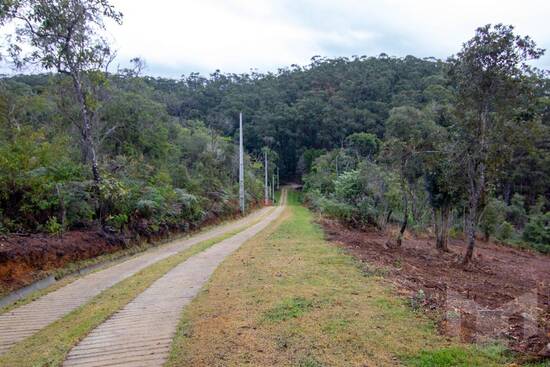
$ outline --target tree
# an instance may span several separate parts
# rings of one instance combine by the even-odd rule
[[[452,208],[459,203],[463,193],[463,184],[461,176],[457,169],[444,155],[444,153],[434,155],[433,161],[430,161],[424,175],[426,192],[428,192],[429,202],[433,212],[433,216],[436,238],[436,248],[441,251],[449,251],[448,246],[449,220]]]
[[[415,199],[413,186],[416,181],[422,174],[422,159],[421,154],[426,152],[430,138],[437,134],[437,126],[421,111],[413,107],[407,106],[393,108],[390,112],[386,125],[386,144],[385,151],[386,155],[392,162],[396,166],[400,176],[401,188],[403,195],[403,221],[396,242],[397,246],[401,246],[403,236],[408,224],[410,202]]]
[[[346,138],[349,148],[354,151],[358,159],[364,157],[370,160],[377,155],[381,144],[381,141],[374,134],[368,133],[355,133],[350,135]]]
[[[466,220],[467,230],[468,248],[463,260],[465,266],[472,258],[475,245],[475,235],[479,206],[486,189],[491,147],[501,138],[501,126],[505,121],[513,120],[521,123],[524,119],[525,98],[535,94],[531,92],[530,78],[535,72],[526,62],[540,57],[544,52],[528,36],[524,37],[514,35],[512,26],[498,24],[494,26],[488,25],[478,28],[474,37],[465,43],[457,56],[450,59],[449,77],[456,87],[457,101],[456,109],[458,117],[457,145],[460,160],[464,163],[468,189],[468,211]]]
[[[16,25],[16,33],[15,42],[10,45],[10,55],[16,66],[20,67],[28,63],[34,63],[47,70],[53,70],[68,76],[71,80],[79,107],[81,121],[78,127],[81,135],[81,148],[84,160],[91,164],[94,182],[99,185],[101,178],[99,170],[97,153],[92,131],[95,109],[95,103],[92,91],[94,83],[102,82],[100,72],[109,64],[113,56],[106,39],[101,36],[101,32],[105,29],[104,18],[109,18],[120,24],[122,20],[122,14],[114,9],[107,0],[15,0],[5,10],[4,19],[12,19]],[[29,46],[29,51],[20,46],[23,42]]]

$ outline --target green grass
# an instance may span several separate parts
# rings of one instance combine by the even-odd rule
[[[160,261],[144,269],[103,292],[84,305],[78,308],[59,320],[51,324],[37,333],[17,344],[6,353],[0,357],[0,366],[20,367],[37,366],[60,366],[71,348],[81,340],[92,330],[103,322],[116,311],[122,308],[167,272],[190,257],[243,230],[245,226],[213,239],[202,242],[166,259]]]
[[[513,364],[513,355],[507,351],[505,347],[500,344],[491,344],[483,346],[453,346],[427,351],[421,351],[415,355],[404,358],[408,366],[415,367],[466,367],[503,366]],[[549,366],[550,364],[543,362],[537,363],[523,364],[523,366],[540,367]]]
[[[482,348],[466,348],[454,346],[430,351],[422,351],[415,356],[407,359],[408,365],[416,367],[459,367],[482,366],[487,359],[496,362],[504,363],[508,361],[504,357],[501,349],[496,349],[490,347],[486,349]]]
[[[290,191],[288,198],[289,205],[282,217],[265,231],[245,244],[218,268],[205,288],[191,304],[184,310],[167,366],[308,366],[312,367],[327,366],[452,366],[493,367],[505,365],[513,361],[501,346],[478,347],[453,341],[439,335],[435,323],[424,315],[411,309],[409,301],[399,297],[388,282],[376,272],[364,271],[364,265],[337,247],[326,242],[321,228],[313,223],[311,213],[299,205],[300,195]]]
[[[289,299],[284,300],[273,308],[268,310],[264,315],[264,319],[268,321],[274,322],[279,321],[283,321],[287,320],[291,318],[296,318],[300,316],[312,308],[312,302],[302,297],[294,297]]]

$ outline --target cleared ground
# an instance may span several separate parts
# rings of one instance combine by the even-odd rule
[[[384,245],[388,239],[388,234],[372,231],[367,232],[347,228],[336,222],[324,219],[321,223],[330,240],[338,244],[362,261],[367,269],[385,274],[386,279],[391,280],[407,297],[411,297],[417,307],[433,311],[441,331],[448,335],[455,335],[467,342],[482,342],[493,339],[499,339],[515,350],[533,358],[545,356],[550,357],[550,257],[536,252],[514,248],[492,242],[479,241],[473,263],[466,270],[460,263],[467,244],[463,240],[451,239],[448,254],[436,251],[433,239],[410,235],[399,249],[387,249]]]

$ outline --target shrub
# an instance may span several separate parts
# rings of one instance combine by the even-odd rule
[[[522,236],[524,240],[532,244],[536,244],[546,247],[550,248],[550,212],[539,215],[534,215],[529,218],[529,221],[525,227]]]
[[[514,228],[512,224],[506,221],[505,221],[499,225],[497,231],[496,235],[499,240],[503,241],[507,240],[511,238],[514,232]]]
[[[485,240],[489,240],[490,236],[496,233],[496,231],[499,225],[504,222],[507,210],[507,206],[504,202],[494,198],[491,198],[489,202],[484,209],[481,215],[480,221],[479,225],[485,236]]]
[[[61,235],[63,231],[63,229],[62,225],[58,222],[57,217],[50,217],[46,223],[45,226],[46,231],[51,235]]]
[[[159,206],[156,201],[145,199],[141,199],[143,200],[139,200],[136,204],[136,209],[139,214],[142,218],[148,219],[152,218],[156,211],[158,210]]]
[[[194,195],[188,193],[182,189],[175,189],[176,198],[177,202],[180,206],[180,214],[181,218],[187,221],[192,222],[197,222],[203,219],[204,213],[200,205],[198,198]]]
[[[80,182],[73,181],[65,183],[59,186],[59,194],[62,200],[66,214],[66,227],[81,227],[89,225],[94,218],[95,214],[95,208],[96,204],[92,198],[92,185],[90,181]]]
[[[126,223],[128,222],[128,216],[125,214],[115,214],[117,215],[112,215],[108,217],[107,216],[106,224],[110,226],[119,231],[121,231]]]
[[[508,212],[508,214],[511,223],[518,227],[523,227],[528,220],[527,215],[525,208],[525,201],[524,196],[516,193],[512,197]]]
[[[348,204],[325,198],[320,202],[321,208],[321,212],[329,216],[349,224],[355,223],[357,216],[357,209],[353,206]]]

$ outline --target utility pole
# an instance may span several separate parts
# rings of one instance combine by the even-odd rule
[[[264,149],[264,177],[265,175],[264,184],[264,201],[266,207],[269,203],[269,197],[268,178],[268,164],[267,149]]]
[[[272,173],[272,195],[273,203],[275,203],[275,175],[276,174]]]
[[[245,202],[244,179],[244,159],[243,136],[242,111],[239,114],[239,197],[241,213],[244,215],[245,211]]]
[[[277,184],[276,187],[278,191],[280,185],[279,184],[279,169],[277,165],[276,169],[276,173],[277,177],[276,175],[277,179],[276,180]]]

